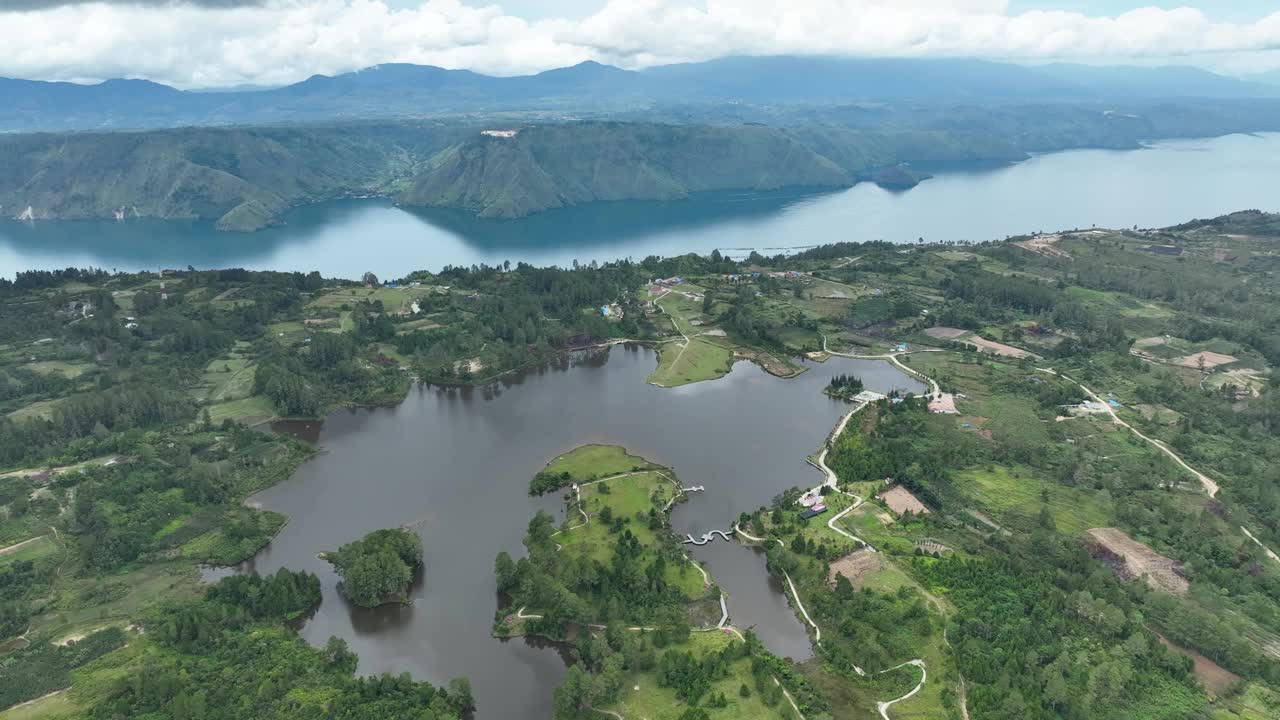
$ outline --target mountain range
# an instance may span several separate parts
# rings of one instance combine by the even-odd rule
[[[758,105],[831,104],[894,102],[960,103],[1101,102],[1149,99],[1280,97],[1280,87],[1266,82],[1252,82],[1188,67],[1099,67],[1061,64],[1030,66],[965,59],[858,59],[819,57],[774,56],[729,58],[631,71],[591,62],[526,76],[497,77],[430,66],[387,64],[335,76],[317,75],[295,84],[263,90],[185,91],[145,80],[111,80],[93,85],[0,78],[0,130],[19,131],[159,128],[192,125],[220,125],[434,117],[465,113],[521,112],[584,117],[653,106],[738,103]]]

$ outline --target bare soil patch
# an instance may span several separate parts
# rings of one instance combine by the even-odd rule
[[[940,393],[939,396],[932,398],[929,403],[929,411],[933,413],[953,414],[957,413],[954,394],[948,393]]]
[[[899,485],[881,493],[878,497],[883,502],[894,512],[901,515],[909,511],[915,514],[929,513],[928,508],[907,489]]]
[[[938,326],[924,330],[925,334],[931,337],[939,339],[954,339],[965,335],[970,332],[962,329]]]
[[[1204,351],[1183,357],[1179,362],[1183,367],[1194,368],[1200,367],[1203,359],[1203,367],[1208,368],[1213,368],[1218,366],[1236,362],[1238,358],[1225,354],[1208,351]]]
[[[1192,672],[1204,687],[1211,699],[1220,696],[1234,683],[1240,680],[1239,676],[1223,668],[1204,656],[1192,650],[1176,645],[1157,633],[1157,637],[1165,647],[1174,652],[1192,659],[1194,664]]]
[[[1014,244],[1027,250],[1033,252],[1051,257],[1059,257],[1064,258],[1071,257],[1070,254],[1057,247],[1056,244],[1061,238],[1059,234],[1038,236],[1024,241],[1020,241]]]
[[[1178,595],[1186,595],[1190,584],[1180,573],[1180,563],[1159,554],[1128,536],[1121,530],[1114,528],[1095,528],[1087,531],[1094,541],[1094,554],[1109,564],[1117,575],[1125,579],[1143,579],[1153,589]]]
[[[998,355],[1015,358],[1038,357],[1036,354],[1015,347],[975,336],[964,341],[975,346],[981,350],[991,352]]]
[[[827,578],[827,583],[830,587],[835,585],[837,576],[843,576],[847,578],[855,589],[861,589],[864,576],[881,569],[881,557],[879,553],[873,552],[864,548],[856,551],[834,561],[830,565]]]
[[[1161,346],[1167,344],[1167,339],[1162,336],[1155,336],[1151,337],[1139,339],[1133,343],[1134,347],[1143,348],[1147,348]]]

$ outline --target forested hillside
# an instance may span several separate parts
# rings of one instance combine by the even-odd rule
[[[407,204],[461,207],[474,210],[484,217],[516,217],[547,209],[597,200],[649,199],[668,200],[682,198],[692,192],[727,189],[770,189],[789,186],[832,187],[851,184],[851,177],[831,161],[779,131],[763,127],[719,127],[605,123],[538,126],[519,131],[514,137],[477,136],[442,153],[399,199]]]
[[[98,133],[55,135],[0,135],[0,208],[6,216],[18,216],[30,207],[32,217],[65,219],[142,217],[213,220],[220,230],[256,230],[279,221],[280,214],[293,205],[354,195],[385,194],[391,182],[412,173],[415,163],[444,147],[459,131],[418,124],[258,129],[189,129],[135,133]]]

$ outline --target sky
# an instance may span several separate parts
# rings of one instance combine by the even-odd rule
[[[1231,74],[1280,71],[1280,4],[1273,0],[1189,0],[1185,3],[1118,0],[0,0],[0,76],[88,82],[118,77],[145,78],[185,88],[286,84],[317,74],[336,74],[388,62],[412,62],[503,75],[526,74],[592,60],[632,69],[733,55],[810,54],[862,57],[975,57],[1016,62],[1072,61],[1099,64],[1186,64]]]

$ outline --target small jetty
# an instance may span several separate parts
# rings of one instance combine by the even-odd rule
[[[729,533],[733,532],[732,530],[728,532],[717,530],[713,530],[702,534],[701,539],[696,539],[690,534],[686,535],[685,544],[693,544],[699,546],[705,545],[714,540],[717,535],[726,541],[730,540]]]
[[[693,486],[691,487],[682,487],[681,490],[683,492],[700,492],[705,491],[705,486]]]

